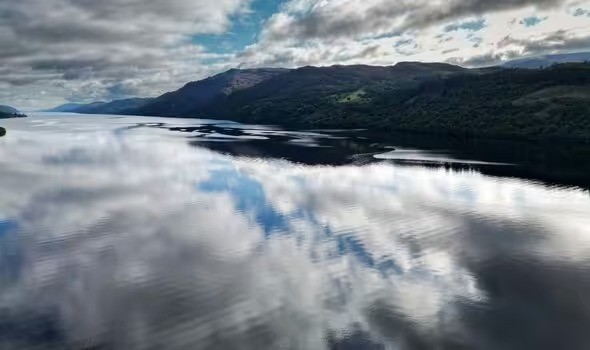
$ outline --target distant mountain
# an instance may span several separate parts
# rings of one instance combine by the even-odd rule
[[[0,119],[11,118],[25,117],[27,116],[15,108],[10,106],[4,105],[0,105]]]
[[[80,107],[75,110],[76,113],[99,114],[126,114],[132,111],[134,111],[148,103],[153,99],[150,98],[131,98],[127,99],[115,100],[107,103],[101,102],[94,103],[86,105]]]
[[[134,111],[141,107],[152,100],[151,98],[131,98],[127,99],[116,100],[109,102],[95,102],[87,104],[69,103],[45,111],[48,112],[62,112],[71,113],[94,114],[126,114],[129,112]]]
[[[518,68],[537,69],[541,68],[548,67],[554,64],[565,63],[574,63],[585,62],[590,61],[590,52],[580,52],[576,53],[561,54],[538,56],[519,59],[507,62],[502,66],[509,68]]]
[[[252,87],[266,80],[289,71],[288,69],[274,68],[262,68],[260,69],[232,69],[223,73],[198,81],[190,82],[178,90],[164,94],[156,98],[137,98],[117,100],[110,102],[97,102],[89,104],[66,104],[46,111],[49,112],[71,112],[87,114],[128,114],[152,116],[179,116],[183,117],[200,115],[206,111],[208,106],[216,106],[225,98],[234,92]]]
[[[416,79],[428,77],[438,74],[445,74],[468,71],[463,68],[443,63],[430,63],[404,62],[390,67],[368,66],[364,65],[350,66],[315,67],[310,66],[292,70],[279,68],[233,69],[199,81],[190,82],[178,90],[153,98],[116,100],[111,102],[96,102],[89,104],[80,104],[70,103],[48,110],[50,112],[70,112],[90,114],[128,114],[154,116],[195,117],[206,115],[219,115],[223,113],[224,106],[234,93],[255,87],[273,78],[273,83],[267,84],[256,90],[257,94],[263,93],[274,94],[280,91],[284,93],[294,93],[305,89],[307,93],[320,89],[344,89],[351,84],[364,84],[374,81],[389,81],[393,84],[414,83]]]
[[[78,109],[85,107],[88,104],[74,103],[68,103],[50,109],[44,110],[42,111],[45,112],[63,112],[67,113],[70,112],[74,112]],[[100,102],[99,103],[103,104],[106,102]]]

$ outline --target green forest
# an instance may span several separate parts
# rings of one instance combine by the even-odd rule
[[[590,140],[590,63],[558,65],[541,70],[517,69],[495,69],[438,73],[405,79],[350,80],[339,83],[326,78],[306,85],[300,79],[296,85],[272,79],[252,88],[234,93],[224,102],[216,107],[221,117],[252,123],[273,123],[328,127],[359,127],[450,134],[464,136],[484,136],[538,139],[547,138]]]
[[[345,127],[447,134],[465,137],[490,137],[532,139],[557,139],[590,142],[590,63],[564,63],[541,69],[508,68],[498,67],[470,69],[442,63],[401,62],[393,66],[352,66],[306,67],[295,69],[235,69],[198,81],[191,82],[179,89],[156,98],[122,100],[81,106],[69,112],[225,119],[249,123],[258,123],[312,127]]]

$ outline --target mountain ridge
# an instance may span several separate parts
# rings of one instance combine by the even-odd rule
[[[293,69],[230,70],[199,81],[188,83],[179,89],[156,98],[144,100],[138,108],[119,109],[119,114],[177,117],[228,119],[246,123],[285,124],[309,127],[343,127],[453,134],[468,137],[499,137],[537,139],[570,139],[590,141],[590,63],[567,63],[554,65],[543,69],[530,69],[499,67],[469,69],[444,63],[403,62],[392,66],[371,66],[367,65],[315,67],[310,66]],[[98,111],[105,111],[100,105]]]
[[[199,81],[193,81],[186,84],[178,90],[166,93],[149,101],[144,105],[135,110],[134,114],[153,116],[155,115],[176,116],[185,116],[192,113],[197,113],[204,110],[215,101],[223,98],[238,90],[252,87],[267,79],[279,74],[285,73],[288,69],[272,68],[261,68],[257,69],[232,69],[212,76]]]
[[[44,112],[63,112],[70,113],[93,114],[124,114],[131,112],[135,109],[140,107],[152,100],[152,98],[129,98],[127,99],[119,99],[108,102],[100,101],[87,104],[71,103],[64,104],[48,110],[44,110]]]

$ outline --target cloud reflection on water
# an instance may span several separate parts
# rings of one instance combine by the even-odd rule
[[[570,349],[587,348],[590,284],[587,278],[590,253],[590,196],[581,190],[551,188],[523,180],[488,177],[474,171],[456,171],[378,163],[362,166],[306,166],[286,161],[229,156],[189,145],[184,138],[172,138],[147,128],[131,134],[116,133],[107,130],[78,133],[20,130],[0,142],[0,266],[1,280],[0,295],[0,349],[85,344],[104,348],[335,349],[371,348],[402,349],[552,349],[563,343]]]

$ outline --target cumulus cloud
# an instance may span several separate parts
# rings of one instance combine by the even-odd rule
[[[496,61],[518,55],[534,54],[524,47],[507,49],[498,45],[503,38],[510,35],[523,41],[534,40],[540,35],[563,30],[570,32],[569,38],[562,46],[563,51],[570,48],[585,49],[589,47],[579,42],[582,29],[588,26],[586,16],[574,16],[585,1],[552,0],[540,1],[476,1],[402,1],[394,2],[381,0],[359,1],[354,0],[338,1],[330,0],[319,2],[300,0],[292,0],[278,13],[271,18],[261,33],[259,42],[248,48],[240,58],[255,65],[279,64],[295,66],[306,64],[352,64],[356,63],[389,64],[404,60],[447,61],[470,66],[485,62],[480,57],[488,56],[499,57]],[[534,26],[525,27],[518,23],[525,18],[534,18],[544,19]],[[363,55],[363,52],[378,52],[378,55]],[[412,45],[401,47],[398,43],[406,43],[411,41]],[[560,50],[560,48],[547,46],[546,50]],[[368,51],[368,47],[378,47],[377,51]]]
[[[590,36],[587,32],[586,28],[581,26],[575,26],[568,29],[559,29],[552,31],[531,33],[527,35],[519,35],[514,33],[510,33],[488,46],[486,52],[466,57],[454,57],[449,59],[449,62],[459,64],[470,66],[488,66],[501,63],[501,62],[524,57],[535,56],[549,53],[572,52],[588,50],[590,47]],[[541,26],[540,22],[537,26]]]
[[[78,95],[81,79],[86,85],[90,79],[98,86],[105,86],[95,94],[110,97],[109,91],[121,85],[129,85],[133,79],[140,79],[150,86],[139,91],[145,94],[152,94],[203,75],[207,67],[198,66],[199,59],[208,59],[212,55],[190,41],[192,35],[207,33],[222,33],[230,27],[232,17],[246,12],[249,0],[196,1],[188,0],[158,0],[144,1],[122,0],[92,1],[86,0],[23,0],[21,1],[0,1],[0,61],[3,68],[9,70],[9,74],[1,74],[0,78],[10,84],[34,86],[50,91],[50,83],[61,79],[65,90],[71,91],[74,97]]]
[[[338,1],[327,1],[312,4],[304,0],[294,0],[294,2],[310,4],[306,7],[301,4],[291,4],[289,9],[297,9],[278,14],[271,19],[264,35],[271,40],[283,40],[320,38],[357,37],[370,36],[431,26],[441,22],[473,15],[479,15],[491,12],[514,9],[530,5],[540,8],[552,7],[564,2],[563,0],[512,0],[494,1],[472,0],[434,1],[398,1],[378,0],[360,1],[356,0]]]

